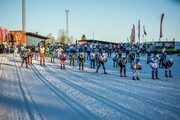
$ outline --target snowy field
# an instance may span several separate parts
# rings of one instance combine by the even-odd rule
[[[103,74],[103,70],[100,66],[99,74],[95,73],[95,69],[91,69],[89,66],[89,61],[86,61],[84,71],[78,69],[78,66],[74,67],[69,66],[69,61],[67,61],[66,70],[60,70],[59,64],[58,60],[54,61],[57,63],[52,63],[48,60],[46,60],[46,67],[39,66],[39,61],[33,60],[34,65],[30,66],[26,70],[25,63],[23,68],[20,67],[21,61],[19,57],[13,57],[13,54],[6,55],[0,54],[0,120],[132,120],[130,119],[139,120],[180,120],[180,56],[175,55],[167,56],[169,58],[173,58],[174,60],[173,73],[172,71],[173,78],[164,78],[164,69],[159,69],[159,76],[160,80],[151,80],[151,70],[148,64],[146,64],[146,56],[142,57],[141,61],[143,66],[140,76],[140,81],[132,81],[132,73],[128,63],[127,68],[127,78],[119,78],[119,68],[112,68],[112,59],[108,59],[106,66],[106,70],[108,74]]]

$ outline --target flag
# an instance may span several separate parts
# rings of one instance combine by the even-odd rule
[[[9,33],[7,29],[5,28],[4,27],[5,37],[5,41],[9,42],[7,41],[9,41],[9,37],[8,33]]]
[[[133,27],[131,30],[130,42],[133,43]]]
[[[4,41],[3,40],[2,28],[0,26],[0,42]]]
[[[161,16],[160,27],[160,38],[163,37],[162,28],[162,24],[164,16],[164,14],[163,12]]]
[[[144,34],[146,36],[147,36],[146,29],[145,31],[145,26],[143,26]]]
[[[133,42],[135,42],[135,25],[133,23]]]
[[[138,20],[138,34],[139,44],[140,42],[140,20]]]
[[[135,41],[135,27],[133,23],[133,28],[131,30],[131,36],[130,37],[131,41],[129,42],[134,43]]]

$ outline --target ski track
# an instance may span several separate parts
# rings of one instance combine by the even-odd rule
[[[166,110],[172,111],[177,114],[179,114],[179,110],[176,108],[169,106],[165,104],[161,103],[158,102],[144,97],[137,95],[121,90],[120,90],[116,88],[114,88],[110,86],[104,85],[104,84],[89,80],[88,79],[87,77],[80,76],[73,74],[73,76],[76,76],[78,79],[79,81],[81,78],[82,82],[84,80],[87,82],[91,83],[95,85],[98,85],[99,87],[103,87],[107,89],[108,90],[110,90],[116,93],[121,93],[121,94],[133,97],[137,99],[139,99],[153,105],[157,107],[159,107]],[[48,70],[48,72],[53,73],[54,75],[57,73],[52,72],[54,71]],[[61,77],[57,75],[59,77],[56,77],[60,79]],[[72,73],[70,73],[71,74],[72,76]],[[68,81],[67,79],[66,81]]]
[[[84,119],[99,119],[98,117],[93,114],[91,114],[91,112],[83,107],[82,105],[76,102],[71,98],[64,93],[58,88],[55,86],[44,77],[37,69],[34,65],[32,65],[32,69],[36,75],[49,89],[57,96],[61,99],[75,111]]]
[[[25,104],[29,117],[31,120],[35,120],[34,115],[31,109],[30,108],[30,102],[28,100],[28,98],[27,98],[24,90],[21,83],[22,80],[20,79],[22,79],[19,72],[16,62],[14,61],[16,72],[18,79],[19,88],[20,88],[23,98]]]
[[[23,69],[17,65],[20,63],[20,58],[11,57],[13,55],[6,55],[2,54],[4,55],[0,55],[0,81],[3,82],[1,89],[6,90],[8,87],[3,84],[10,82],[9,87],[14,91],[19,90],[15,93],[10,93],[9,92],[10,96],[5,96],[6,91],[1,91],[0,93],[4,93],[0,97],[4,98],[0,102],[6,103],[8,102],[2,102],[7,99],[13,102],[8,104],[2,105],[0,104],[1,111],[0,116],[2,120],[9,119],[28,119],[32,120],[55,119],[61,119],[57,117],[59,116],[51,117],[52,114],[46,115],[43,109],[43,105],[38,102],[43,102],[41,97],[37,97],[36,93],[33,93],[33,88],[41,87],[42,88],[37,90],[47,91],[47,96],[52,97],[57,106],[56,111],[61,110],[60,106],[64,105],[66,109],[70,112],[71,117],[67,116],[63,118],[67,119],[90,120],[111,119],[137,119],[152,120],[161,118],[164,119],[180,119],[180,106],[178,102],[176,102],[180,100],[180,87],[179,77],[173,76],[173,79],[167,78],[160,76],[160,80],[154,80],[148,79],[149,75],[144,70],[140,81],[132,81],[129,77],[132,73],[128,72],[128,77],[120,79],[119,74],[119,68],[112,68],[112,60],[110,59],[107,65],[108,73],[107,75],[101,74],[102,70],[102,67],[100,67],[100,73],[96,74],[94,69],[86,68],[89,67],[89,62],[85,62],[85,70],[83,71],[78,70],[78,66],[74,66],[74,67],[66,65],[66,70],[60,70],[58,63],[53,64],[48,61],[45,67],[39,65],[38,61],[33,61],[35,65],[31,65],[30,69]],[[4,72],[7,68],[13,66],[13,70],[14,80],[7,80],[8,76]],[[33,75],[33,81],[40,86],[30,86],[33,82],[29,82],[24,78],[29,75],[22,74],[24,71]],[[6,116],[4,112],[3,108],[9,112]],[[18,91],[21,99],[17,99],[18,95]],[[9,105],[18,109],[11,109]],[[135,106],[140,105],[140,108]],[[164,70],[160,70],[161,73]],[[136,105],[132,103],[135,102]],[[18,108],[21,104],[22,106]]]
[[[157,94],[157,90],[155,90],[153,89],[157,87],[153,85],[153,87],[150,83],[151,86],[150,87],[148,82],[148,85],[147,85],[143,83],[141,85],[142,80],[138,81],[130,81],[130,79],[128,78],[122,78],[127,80],[126,81],[121,79],[120,77],[119,79],[119,76],[115,78],[114,78],[110,76],[111,82],[109,83],[113,85],[118,84],[119,84],[119,86],[125,85],[124,86],[128,84],[129,85],[132,87],[136,88],[137,89],[149,90],[150,91],[156,94]],[[175,91],[172,90],[174,90],[175,89],[171,88],[167,91],[162,90],[165,89],[167,90],[169,88],[164,88],[164,87],[162,88],[161,86],[156,89],[158,89],[158,93],[163,93],[163,95],[171,96],[176,98],[180,99],[179,91]],[[92,76],[87,75],[90,77],[83,77],[84,74],[87,73],[89,74],[90,73],[86,71],[82,71],[82,76],[80,76],[80,74],[78,75],[76,73],[80,72],[73,69],[69,70],[70,69],[66,70],[69,72],[73,72],[73,76],[77,76],[79,78],[81,78],[82,77],[84,81],[85,80],[88,79]],[[110,81],[108,80],[102,80],[104,81],[100,83],[104,83],[106,81]],[[93,72],[90,74],[94,74]],[[169,91],[173,91],[172,93]],[[93,80],[92,78],[91,80]],[[114,84],[112,84],[113,82]]]
[[[10,73],[9,75],[5,73],[2,72],[1,81],[2,82],[1,85],[4,84],[6,85],[2,86],[1,89],[1,95],[2,99],[0,100],[2,103],[1,108],[2,106],[5,111],[3,112],[9,112],[7,113],[1,113],[1,119],[20,119],[18,120],[28,119],[28,116],[26,116],[26,112],[24,108],[24,104],[21,102],[20,98],[21,98],[18,93],[20,92],[20,88],[18,86],[16,73],[14,72],[15,70],[14,66],[10,64],[6,62],[9,62],[9,56],[7,55],[5,55],[3,56],[7,58],[3,61],[2,62],[1,70],[5,70],[10,67],[11,66],[13,66],[11,69],[13,68],[12,73],[8,72]],[[4,68],[3,66],[6,66],[5,69]],[[6,93],[6,95],[2,95],[5,93]],[[5,72],[7,72],[6,70]],[[4,83],[8,83],[6,84]],[[6,86],[7,85],[9,86]],[[17,109],[14,109],[15,108]]]
[[[86,89],[80,86],[75,84],[76,83],[73,83],[58,75],[48,68],[46,66],[45,68],[47,71],[48,72],[55,76],[56,78],[62,81],[68,85],[71,86],[76,89],[94,98],[95,99],[96,99],[101,102],[120,112],[126,115],[131,117],[133,119],[144,119],[148,120],[149,118],[145,116],[143,116],[135,112],[130,110],[130,109],[125,108],[124,106],[120,106],[120,105],[112,101],[108,100],[108,99],[101,96]]]
[[[36,119],[41,119],[42,120],[43,119],[38,107],[37,106],[34,100],[33,101],[33,97],[32,97],[27,85],[24,79],[23,74],[21,68],[20,66],[19,68],[20,73],[17,73],[21,75],[22,81],[21,81],[24,85],[27,92],[28,97],[29,96],[32,106],[34,106],[34,107],[36,111],[35,113],[38,113],[38,116],[34,117]],[[17,67],[18,67],[14,58],[14,61],[15,65],[17,71],[19,69]]]
[[[122,78],[126,80],[121,80],[123,79],[119,77],[119,76],[115,78],[114,78],[110,76],[111,82],[112,83],[114,83],[122,85],[122,84],[127,85],[127,84],[131,86],[132,87],[140,89],[138,88],[140,88],[144,90],[149,90],[154,92],[155,94],[157,91],[157,90],[154,90],[155,87],[156,89],[157,87],[158,91],[159,92],[165,94],[169,96],[169,95],[175,97],[180,98],[180,94],[178,94],[180,91],[178,89],[180,88],[178,87],[176,91],[173,86],[173,88],[171,88],[162,86],[158,85],[159,86],[154,86],[153,82],[147,82],[148,80],[144,80],[142,79],[139,81],[133,81],[127,77],[125,78],[126,77]],[[80,76],[75,73],[79,71],[72,70],[68,70],[66,71],[74,72],[74,74],[73,75],[81,77],[82,76]],[[87,73],[89,72],[83,71],[81,72],[86,73]],[[168,90],[167,89],[169,90],[165,92],[163,89],[164,89]],[[140,83],[142,82],[146,82],[146,83],[147,84]],[[103,80],[103,82],[106,81],[110,81],[108,80]],[[156,80],[155,80],[153,81],[160,82]],[[109,78],[108,76],[107,78]],[[152,85],[153,83],[153,87]],[[152,86],[149,86],[150,85]]]

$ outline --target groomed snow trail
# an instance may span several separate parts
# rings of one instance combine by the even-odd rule
[[[180,60],[180,57],[174,55],[172,56],[168,56],[168,58],[173,57],[174,61],[173,72],[173,78],[164,78],[164,69],[159,69],[159,74],[160,80],[151,80],[151,70],[143,57],[142,60],[143,68],[140,77],[141,81],[133,81],[131,71],[128,64],[127,69],[128,77],[119,78],[119,68],[113,68],[111,59],[106,63],[107,75],[103,74],[102,67],[99,71],[99,74],[95,73],[95,69],[89,69],[89,61],[86,61],[84,71],[78,69],[78,66],[73,67],[69,66],[69,61],[67,61],[66,70],[60,70],[59,64],[58,60],[54,61],[57,63],[50,63],[49,59],[46,60],[46,66],[40,66],[39,61],[33,60],[33,64],[28,69],[24,67],[20,67],[21,61],[19,57],[15,57],[11,54],[0,54],[0,120],[7,120],[11,119],[16,120],[65,120],[123,120],[121,119],[130,120],[132,119],[137,120],[160,120],[158,119],[169,120],[171,119],[176,120],[180,119],[180,73],[178,73]]]

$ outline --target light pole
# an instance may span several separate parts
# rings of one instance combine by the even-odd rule
[[[22,0],[22,30],[25,31],[26,31],[26,26],[25,13],[25,0]]]
[[[68,23],[68,16],[69,10],[65,10],[66,14],[66,38],[68,41],[69,36]]]

